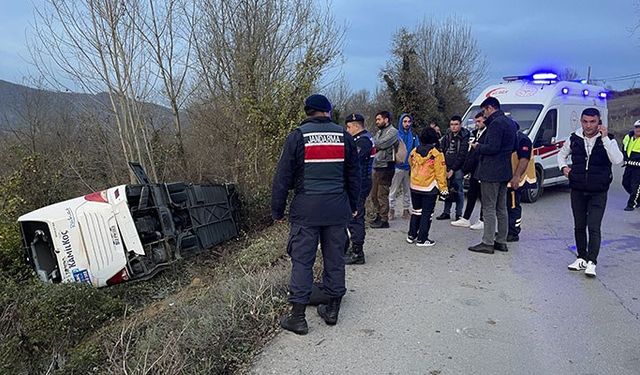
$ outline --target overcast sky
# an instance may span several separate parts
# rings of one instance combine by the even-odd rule
[[[401,0],[333,0],[332,9],[337,21],[347,26],[342,71],[352,90],[364,88],[371,90],[380,85],[379,72],[388,58],[392,36],[401,27],[412,28],[426,17],[441,19],[451,16],[469,24],[489,64],[486,84],[498,82],[502,76],[528,73],[534,70],[547,67],[557,69],[568,67],[576,69],[580,75],[586,76],[588,66],[592,66],[592,78],[611,78],[640,72],[640,32],[633,33],[634,26],[640,21],[640,0],[545,0],[529,1],[495,0],[482,2],[457,0],[435,1]],[[41,4],[43,0],[0,0],[0,79],[21,83],[28,73],[26,37],[33,19],[33,5]],[[617,89],[640,86],[639,80],[608,82]]]

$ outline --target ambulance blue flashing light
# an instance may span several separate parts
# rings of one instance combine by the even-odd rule
[[[561,92],[563,93],[561,94],[567,95],[569,92],[569,88],[565,87],[563,88],[562,88]]]
[[[601,92],[597,95],[602,99],[606,99],[608,95],[606,92]]]
[[[583,89],[582,92],[583,96],[585,96],[585,97],[589,95],[589,90],[587,89]]]
[[[535,81],[552,81],[557,80],[558,77],[556,73],[548,72],[541,72],[537,73],[534,73],[531,78]]]

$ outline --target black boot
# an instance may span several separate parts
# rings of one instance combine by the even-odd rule
[[[353,244],[351,248],[347,253],[344,258],[345,263],[346,265],[359,264],[365,264],[365,258],[362,245]]]
[[[338,298],[330,298],[329,303],[326,305],[320,304],[317,308],[318,313],[323,320],[324,320],[327,325],[336,325],[340,308],[341,301],[341,297]]]
[[[306,304],[292,303],[292,307],[290,313],[281,319],[280,324],[283,329],[293,332],[300,335],[304,335],[308,333],[308,326],[307,322],[305,318],[305,314]]]
[[[379,224],[382,220],[380,215],[378,214],[377,213],[374,219],[370,224]]]

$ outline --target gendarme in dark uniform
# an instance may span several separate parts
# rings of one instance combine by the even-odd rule
[[[350,222],[348,226],[351,237],[351,246],[347,251],[345,258],[345,264],[365,264],[365,258],[363,249],[365,238],[365,204],[372,187],[372,174],[373,160],[376,154],[376,150],[373,137],[364,127],[364,117],[356,113],[348,115],[345,119],[345,123],[347,130],[354,138],[357,149],[361,175],[361,188],[357,206],[357,215]]]
[[[272,216],[274,220],[283,220],[289,190],[294,190],[294,197],[290,206],[289,220],[291,227],[287,250],[292,262],[292,270],[289,289],[292,306],[291,312],[280,321],[282,327],[298,334],[306,334],[308,330],[305,313],[313,285],[313,267],[319,242],[323,253],[323,279],[324,291],[329,297],[328,305],[318,305],[318,312],[328,325],[336,324],[342,296],[346,293],[345,282],[344,246],[347,240],[346,226],[356,212],[358,197],[360,193],[360,172],[355,142],[351,136],[329,118],[332,106],[326,97],[316,94],[305,99],[305,112],[308,117],[286,139],[273,181],[272,202]]]

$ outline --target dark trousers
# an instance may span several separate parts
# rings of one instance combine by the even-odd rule
[[[509,225],[508,234],[511,235],[518,236],[521,230],[521,219],[522,215],[521,200],[522,188],[514,190],[508,187],[507,192],[507,206]]]
[[[411,198],[412,206],[409,231],[408,235],[411,237],[417,237],[417,242],[425,242],[428,238],[434,210],[437,198],[437,194],[422,194],[411,191]]]
[[[635,208],[639,206],[640,202],[640,168],[636,167],[626,166],[625,169],[622,180],[622,185],[625,190],[630,196],[626,206]]]
[[[469,220],[472,214],[475,207],[476,201],[481,198],[481,186],[479,180],[474,178],[469,178],[469,188],[467,192],[467,201],[464,213],[462,218]],[[480,215],[480,222],[483,218],[482,210],[481,206]]]
[[[389,209],[389,196],[390,188],[395,170],[394,166],[393,168],[381,169],[375,169],[373,173],[373,184],[371,192],[371,197],[373,205],[377,215],[381,217],[382,221],[388,221]]]
[[[313,267],[315,262],[318,245],[320,243],[323,256],[323,290],[330,297],[341,297],[346,293],[345,282],[344,246],[347,240],[346,227],[342,225],[309,227],[292,223],[288,245],[288,253],[291,257],[292,267],[289,289],[289,301],[295,303],[308,304],[312,289],[313,281]]]
[[[363,245],[365,238],[365,218],[366,212],[365,203],[371,189],[371,185],[370,181],[367,185],[363,184],[361,194],[358,200],[357,205],[357,215],[352,219],[348,225],[348,227],[351,237],[351,242],[356,245]]]
[[[606,206],[607,196],[607,191],[603,192],[593,193],[575,190],[571,190],[571,204],[574,220],[574,230],[578,257],[596,263],[601,241],[601,224]]]
[[[462,215],[464,202],[464,197],[463,180],[464,176],[462,170],[458,170],[453,173],[452,177],[448,181],[449,185],[457,189],[457,195],[455,203],[456,218]],[[453,203],[453,202],[446,201],[444,207],[444,213],[450,213]]]

